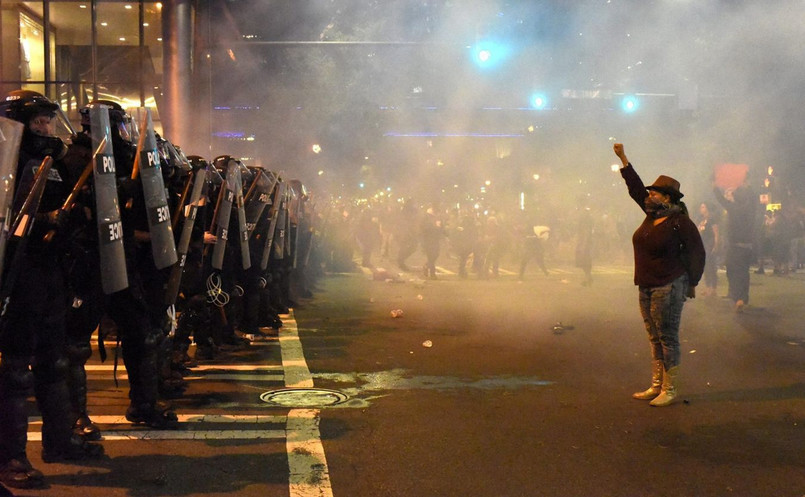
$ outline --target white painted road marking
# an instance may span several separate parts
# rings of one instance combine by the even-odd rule
[[[333,497],[328,468],[319,430],[319,409],[294,409],[289,412],[286,427],[286,449],[290,471],[289,482],[290,497]],[[287,319],[282,315],[283,327],[280,337],[283,369],[285,373],[286,388],[313,388],[313,378],[305,361],[297,326],[292,309]]]
[[[181,414],[177,416],[186,429],[180,430],[168,430],[132,429],[132,424],[123,416],[117,415],[93,416],[91,420],[102,426],[102,441],[159,440],[242,440],[265,439],[282,439],[286,437],[286,431],[280,428],[274,429],[204,429],[203,424],[272,424],[281,425],[286,423],[287,417],[282,415],[220,415],[198,414]],[[28,441],[41,441],[41,431],[33,431],[28,434]],[[28,420],[31,426],[42,424],[41,417],[32,417]],[[195,426],[189,427],[190,423]]]
[[[177,414],[179,423],[222,423],[245,424],[265,424],[269,423],[282,424],[286,422],[287,417],[283,415],[222,415],[200,414]],[[132,425],[123,415],[93,415],[92,420],[96,423],[106,425]],[[42,421],[42,417],[30,417],[28,422],[32,425],[41,425]]]
[[[333,497],[328,468],[319,430],[319,409],[291,409],[286,416],[274,415],[235,415],[179,414],[177,420],[185,425],[186,430],[170,430],[132,429],[132,424],[122,415],[92,416],[93,421],[102,426],[102,441],[162,440],[210,440],[285,439],[289,466],[289,492],[291,497]],[[256,381],[280,381],[284,378],[286,388],[313,388],[313,378],[305,360],[296,322],[292,311],[287,315],[282,315],[283,325],[279,340],[283,365],[258,365],[226,364],[203,365],[192,369],[203,374],[190,376],[185,379]],[[231,423],[235,426],[246,424],[285,424],[285,429],[229,429],[204,429],[204,423],[211,424]],[[100,365],[87,365],[86,370],[91,373],[107,373],[113,371],[114,364]],[[28,441],[41,441],[41,431],[28,431]],[[29,424],[41,426],[41,417],[30,417]],[[127,378],[124,368],[118,375],[119,379]],[[92,380],[98,380],[101,375],[91,374]]]
[[[182,377],[186,381],[195,381],[199,380],[214,381],[234,381],[281,382],[284,376],[280,373],[258,374],[227,374],[211,373],[213,374],[195,375],[189,375]],[[104,380],[113,381],[113,379],[107,375],[88,374],[88,379],[97,380]],[[117,373],[117,380],[128,380],[128,375],[125,373]]]
[[[254,365],[232,364],[218,364],[204,365],[199,365],[192,368],[193,371],[223,371],[221,372],[237,371],[260,372],[264,370],[267,371],[282,372],[282,365]],[[113,371],[114,367],[111,363],[107,365],[85,365],[85,371]],[[118,370],[125,369],[118,366]]]
[[[172,430],[108,430],[104,429],[101,441],[157,440],[161,441],[170,440],[234,440],[281,439],[286,437],[286,431],[281,429],[273,430],[194,430],[190,431]],[[28,441],[41,441],[41,432],[29,432]]]

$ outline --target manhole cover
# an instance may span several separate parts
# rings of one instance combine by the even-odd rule
[[[293,388],[291,389],[283,389],[266,392],[260,395],[260,399],[264,402],[275,405],[286,407],[311,407],[334,406],[347,400],[348,396],[338,391],[318,388]]]

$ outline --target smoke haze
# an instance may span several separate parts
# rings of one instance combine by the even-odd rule
[[[613,141],[623,141],[630,158],[647,183],[662,173],[678,178],[689,200],[710,199],[712,167],[721,162],[749,163],[754,181],[760,182],[767,165],[774,165],[790,186],[801,188],[803,51],[805,2],[599,0],[578,2],[488,1],[276,1],[221,3],[237,21],[237,34],[223,28],[217,43],[232,48],[237,60],[218,54],[214,98],[229,104],[261,107],[236,123],[254,133],[255,158],[269,167],[296,172],[304,180],[340,194],[368,195],[389,188],[401,197],[413,196],[448,204],[484,196],[486,202],[514,206],[521,191],[534,203],[546,202],[574,208],[579,197],[632,210],[619,176],[611,171]],[[489,39],[496,43],[491,52],[501,60],[493,67],[481,68],[472,61],[473,47]],[[626,94],[636,94],[640,106],[632,115],[621,112],[620,99]],[[543,111],[530,108],[529,97],[539,90],[549,102]],[[321,154],[310,153],[313,143],[321,144]],[[483,196],[480,189],[484,181],[492,181]],[[245,88],[235,88],[237,80],[248,82]]]

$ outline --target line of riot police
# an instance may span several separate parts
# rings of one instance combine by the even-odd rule
[[[87,412],[87,381],[85,365],[92,353],[91,338],[97,328],[100,358],[106,360],[105,338],[115,329],[115,366],[119,350],[129,378],[128,421],[158,429],[178,429],[178,417],[165,399],[179,397],[186,386],[182,376],[196,360],[212,360],[222,348],[249,346],[245,336],[269,334],[283,326],[279,316],[291,307],[291,285],[308,294],[303,270],[312,249],[311,204],[303,184],[262,168],[246,167],[236,158],[222,155],[210,162],[199,156],[189,156],[155,133],[149,109],[139,108],[130,114],[114,101],[96,101],[81,110],[81,132],[74,131],[56,103],[33,91],[16,90],[0,103],[0,214],[0,258],[3,262],[0,284],[0,481],[11,487],[34,488],[44,485],[43,474],[27,460],[27,398],[33,389],[42,418],[42,458],[46,463],[102,456],[101,433]],[[188,356],[191,340],[197,343],[196,358]]]

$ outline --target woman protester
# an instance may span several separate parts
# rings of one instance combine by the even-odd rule
[[[639,290],[639,305],[651,346],[652,358],[652,382],[649,389],[632,394],[635,399],[650,400],[651,406],[666,406],[671,404],[677,396],[677,381],[680,359],[679,331],[683,304],[687,298],[695,298],[695,288],[702,276],[705,262],[705,252],[698,228],[690,219],[679,188],[679,181],[661,174],[651,186],[645,185],[628,160],[622,144],[616,143],[613,150],[622,162],[621,174],[625,181],[630,195],[646,214],[645,219],[633,234],[633,241],[635,265],[634,280]]]

